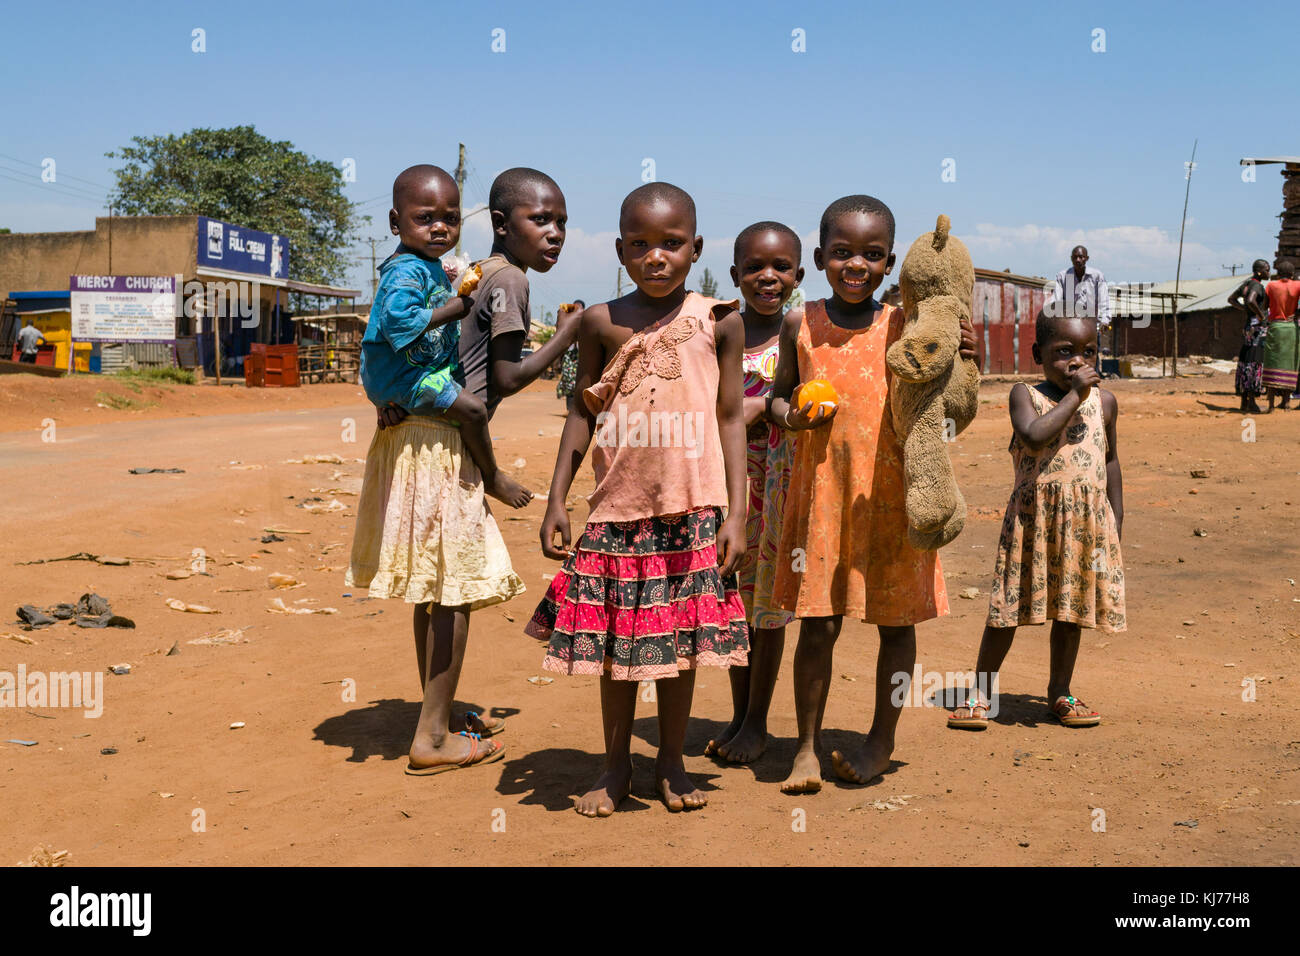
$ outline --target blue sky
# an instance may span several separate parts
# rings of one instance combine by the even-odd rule
[[[1240,157],[1300,153],[1294,124],[1269,119],[1270,103],[1295,67],[1294,45],[1272,42],[1266,20],[1252,30],[1219,4],[1175,4],[793,4],[758,2],[579,5],[315,2],[301,7],[254,3],[18,4],[7,7],[0,112],[0,224],[19,232],[89,228],[112,181],[109,152],[135,136],[248,123],[321,159],[354,160],[357,178],[346,193],[375,219],[362,235],[387,237],[387,195],[395,172],[417,161],[455,167],[457,142],[466,142],[471,170],[465,207],[483,202],[493,174],[511,165],[531,165],[551,173],[566,192],[572,228],[560,264],[533,282],[533,305],[549,309],[576,296],[593,302],[613,295],[617,263],[613,251],[618,206],[652,158],[657,177],[688,189],[699,207],[705,266],[725,279],[735,233],[759,218],[785,221],[805,237],[806,292],[815,298],[827,289],[811,262],[818,216],[829,200],[868,191],[889,203],[898,218],[900,251],[945,212],[981,267],[1054,275],[1081,238],[1111,280],[1173,278],[1185,181],[1183,163],[1199,137],[1182,274],[1195,279],[1228,273],[1223,265],[1272,257],[1281,202],[1279,167],[1259,167],[1255,183],[1242,182]],[[358,245],[349,284],[369,289],[369,245]],[[466,223],[468,252],[487,253],[485,216]],[[46,156],[57,160],[56,183],[39,181]],[[192,52],[195,28],[205,30],[206,53]],[[492,52],[493,29],[504,29],[505,52]],[[1104,30],[1105,52],[1092,52],[1096,29]],[[945,160],[954,160],[955,182],[942,181]],[[792,50],[795,29],[804,31],[806,51]]]

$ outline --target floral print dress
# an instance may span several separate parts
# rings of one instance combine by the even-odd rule
[[[1011,627],[1057,620],[1106,631],[1125,631],[1124,571],[1116,522],[1107,495],[1106,459],[1108,448],[1099,389],[1093,387],[1065,428],[1045,447],[1033,452],[1014,434],[1010,446],[1016,480],[1001,529],[987,624],[996,627]],[[1036,415],[1043,415],[1056,404],[1035,387],[1028,388]]]
[[[751,627],[758,629],[782,628],[793,620],[793,615],[774,604],[772,597],[782,515],[793,457],[793,441],[780,426],[761,418],[748,431],[746,461],[747,491],[746,550],[737,570],[741,595]],[[779,342],[761,351],[743,353],[743,392],[745,397],[766,397],[771,391],[779,353]]]

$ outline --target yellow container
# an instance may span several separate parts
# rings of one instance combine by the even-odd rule
[[[55,367],[65,369],[69,368],[69,347],[71,343],[71,312],[62,312],[31,316],[32,323],[44,336],[47,344],[56,345]]]
[[[90,372],[89,359],[93,349],[93,343],[87,342],[73,342],[74,356],[74,370],[78,372]]]

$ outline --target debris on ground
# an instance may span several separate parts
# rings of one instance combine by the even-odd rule
[[[1175,821],[1173,825],[1176,826],[1180,826],[1190,828],[1198,828],[1198,820],[1194,818],[1182,821]]]
[[[165,603],[172,609],[184,612],[206,614],[214,614],[221,613],[217,610],[201,605],[189,604],[176,598],[168,598]]]
[[[17,744],[28,747],[37,745],[37,741],[20,739],[10,739],[5,742]]]
[[[35,645],[35,641],[21,634],[14,632],[8,632],[3,635],[4,637],[26,645]]]
[[[131,665],[128,663],[121,663],[123,664],[112,665],[108,667],[108,671],[115,675],[129,675],[131,672]]]
[[[162,474],[181,474],[185,473],[183,469],[175,468],[131,468],[128,473],[137,475],[161,473]]]
[[[285,539],[274,533],[266,534],[259,540],[264,544],[282,542],[287,539]]]
[[[324,463],[335,464],[345,464],[344,459],[337,455],[329,454],[324,455],[307,455],[300,459],[290,459],[285,461],[286,464],[320,464]]]
[[[268,587],[276,589],[295,589],[307,586],[305,582],[301,582],[291,575],[282,573],[272,573],[268,575]]]
[[[527,678],[528,683],[546,685],[554,682],[553,678],[535,675]]]
[[[211,635],[190,640],[186,643],[191,645],[212,646],[237,644],[244,640],[243,629],[224,628]]]
[[[295,607],[289,607],[284,604],[283,600],[279,598],[275,598],[272,603],[266,610],[273,613],[294,614],[300,615],[311,614],[337,614],[337,609],[331,607],[317,608]]]
[[[42,844],[35,847],[27,860],[16,863],[16,867],[64,867],[70,854],[68,850],[51,851],[49,847]]]
[[[264,532],[281,535],[286,534],[311,534],[310,530],[302,529],[270,528],[262,528]]]
[[[320,503],[324,500],[318,497],[311,499],[306,499],[297,506],[310,513],[314,514],[333,513],[347,510],[347,505],[339,501],[335,498],[326,503]]]
[[[246,726],[245,722],[241,721],[237,721],[230,724],[229,729],[233,730],[240,729],[244,728]]]
[[[960,598],[973,600],[979,596],[980,592],[979,588],[974,586],[962,589],[959,593]]]
[[[18,619],[25,631],[52,626],[59,621],[70,621],[81,627],[92,628],[119,627],[135,628],[134,620],[114,614],[108,601],[98,594],[88,593],[81,596],[75,604],[60,603],[44,609],[31,605],[20,606],[17,610]]]

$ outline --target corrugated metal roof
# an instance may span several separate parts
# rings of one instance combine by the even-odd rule
[[[1248,275],[1182,280],[1176,284],[1180,294],[1178,309],[1180,313],[1225,309],[1229,307],[1227,300],[1232,292],[1248,279]],[[1136,284],[1111,284],[1109,287],[1113,312],[1119,314],[1129,311],[1125,294],[1131,289],[1134,295],[1140,295],[1141,291]],[[1149,284],[1143,287],[1147,292],[1172,294],[1175,290],[1175,282],[1171,280]]]

